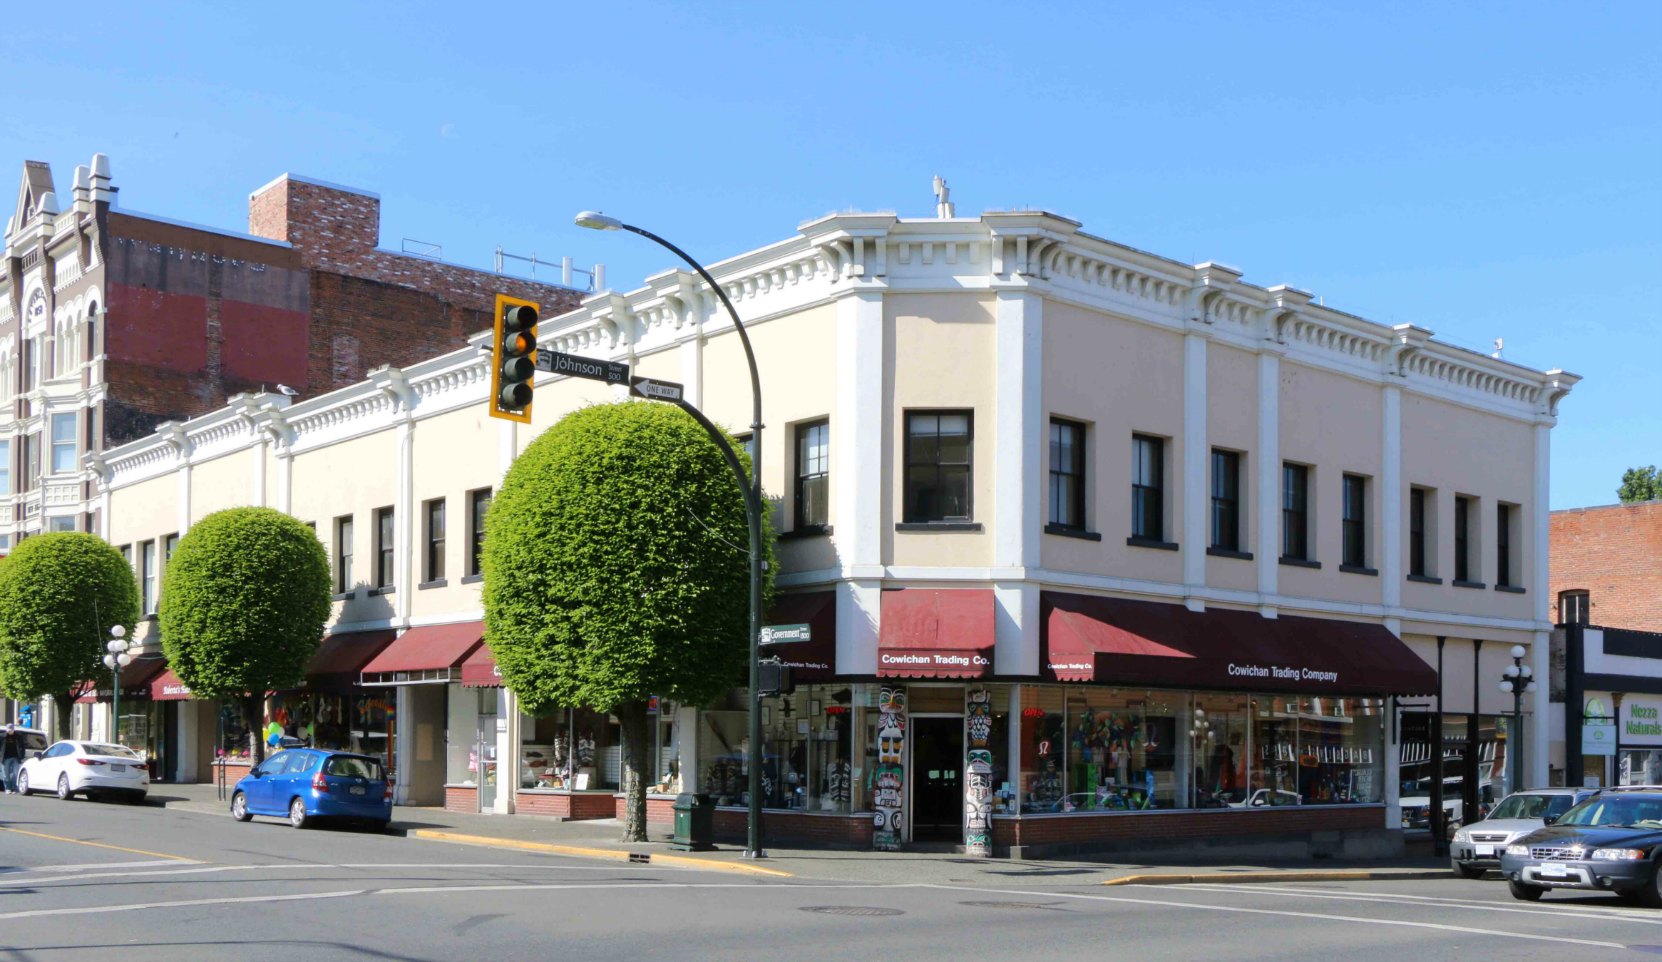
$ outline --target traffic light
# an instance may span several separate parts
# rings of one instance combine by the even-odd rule
[[[539,315],[538,303],[498,294],[495,300],[495,322],[492,358],[493,366],[489,415],[527,424],[531,420],[533,384],[536,368],[536,327]]]

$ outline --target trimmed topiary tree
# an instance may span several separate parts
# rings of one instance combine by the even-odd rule
[[[220,511],[203,518],[182,537],[166,570],[159,613],[162,645],[173,671],[201,698],[237,698],[251,737],[251,754],[256,764],[265,757],[261,730],[263,699],[269,690],[300,686],[307,662],[317,650],[331,611],[331,584],[327,554],[313,531],[294,518],[270,508],[243,507]]]
[[[748,653],[748,525],[742,492],[720,450],[695,420],[675,406],[645,401],[591,406],[571,413],[531,443],[511,467],[488,513],[483,558],[486,638],[505,683],[533,713],[551,707],[588,707],[617,715],[623,736],[624,841],[645,840],[648,699],[655,694],[691,704],[705,704],[735,684]],[[771,561],[772,531],[763,534]],[[765,589],[771,591],[771,563]]]
[[[130,633],[139,616],[138,589],[130,566],[118,551],[96,535],[73,532],[46,533],[23,540],[0,564],[0,687],[10,699],[31,700],[50,694],[56,703],[57,737],[68,738],[73,691],[84,681],[98,678],[106,671],[101,662],[111,627],[120,624]]]

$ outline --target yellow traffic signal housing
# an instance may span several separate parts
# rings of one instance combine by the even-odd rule
[[[526,423],[531,421],[533,384],[536,368],[536,330],[540,307],[537,303],[500,294],[495,297],[495,321],[492,360],[492,379],[488,413],[494,417]]]

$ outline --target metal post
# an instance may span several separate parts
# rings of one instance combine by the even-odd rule
[[[112,667],[112,742],[120,746],[119,683],[119,674],[120,666],[118,659]]]
[[[1433,854],[1437,856],[1448,855],[1444,805],[1444,788],[1443,781],[1445,745],[1444,736],[1443,688],[1445,636],[1437,636],[1438,665],[1437,670],[1438,683],[1434,731],[1431,748],[1433,767],[1430,795],[1431,805],[1430,820]]]

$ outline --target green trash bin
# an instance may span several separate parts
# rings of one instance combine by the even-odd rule
[[[714,806],[709,795],[701,793],[684,793],[677,796],[673,804],[674,818],[674,832],[670,847],[684,851],[704,851],[713,850],[713,824]]]

